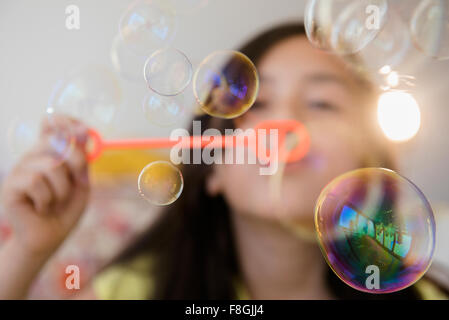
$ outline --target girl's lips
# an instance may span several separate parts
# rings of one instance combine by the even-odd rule
[[[304,168],[307,164],[307,159],[303,158],[303,159],[293,162],[291,162],[283,164],[280,165],[281,169],[283,166],[283,171],[288,173],[289,172],[296,171]]]

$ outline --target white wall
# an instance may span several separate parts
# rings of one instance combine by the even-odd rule
[[[112,40],[117,33],[119,16],[132,1],[126,0],[0,0],[0,169],[9,167],[11,158],[6,149],[5,136],[9,123],[16,115],[23,114],[37,117],[44,112],[53,85],[71,68],[90,63],[110,64],[109,57]],[[195,14],[181,18],[174,45],[184,51],[196,63],[213,50],[234,48],[251,36],[265,27],[282,21],[302,18],[304,1],[296,0],[209,0],[209,5]],[[420,67],[417,72],[419,88],[418,99],[421,103],[423,122],[421,131],[414,141],[404,147],[402,172],[416,182],[433,202],[449,201],[449,138],[447,124],[449,117],[449,90],[448,80],[449,62],[434,62]],[[140,105],[145,89],[143,84],[124,84],[126,102],[117,116],[112,136],[145,136],[165,134],[167,129],[163,130],[150,125],[142,119]],[[70,4],[78,5],[81,11],[81,31],[68,31],[65,26],[65,7]],[[399,1],[408,13],[416,1]]]

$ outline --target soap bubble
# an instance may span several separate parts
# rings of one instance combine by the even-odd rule
[[[143,112],[145,116],[149,122],[158,126],[168,126],[172,125],[176,123],[181,119],[184,114],[184,105],[182,99],[179,97],[163,96],[150,92],[145,96],[142,104]]]
[[[168,0],[140,0],[135,2],[125,11],[120,20],[119,27],[119,33],[123,40],[127,48],[137,54],[147,56],[157,49],[165,46],[172,41],[177,29],[177,21],[175,11]]]
[[[385,18],[388,9],[387,0],[309,0],[306,5],[304,20],[307,37],[314,46],[320,49],[333,51],[339,54],[350,54],[358,52],[376,37],[385,22]]]
[[[446,0],[422,0],[415,10],[410,24],[415,46],[425,54],[431,57],[442,60],[449,59],[449,2]]]
[[[391,68],[396,67],[403,63],[412,48],[410,32],[406,22],[403,19],[394,9],[388,10],[388,12],[386,21],[379,33],[360,53],[360,55],[364,62],[364,67],[372,71],[380,71],[382,68],[387,67]]]
[[[388,293],[398,291],[411,285],[421,278],[430,266],[435,246],[435,224],[432,209],[422,192],[410,181],[391,170],[379,168],[365,168],[352,171],[337,177],[325,187],[318,198],[315,210],[315,222],[319,243],[326,261],[340,279],[350,286],[361,291],[373,293]],[[379,270],[377,287],[370,277],[375,269]]]
[[[120,75],[123,79],[137,83],[144,83],[142,73],[147,57],[146,55],[140,55],[136,54],[128,49],[119,34],[114,39],[112,45],[110,55],[112,64],[116,73]]]
[[[138,180],[138,189],[141,196],[153,205],[163,206],[171,204],[179,198],[182,192],[184,184],[183,177],[179,169],[169,162],[165,161],[155,161],[146,166],[141,173]]]
[[[46,115],[43,120],[46,123],[44,133],[42,130],[42,121],[35,118],[27,117],[17,117],[11,122],[7,131],[7,140],[9,150],[14,157],[18,158],[22,156],[33,148],[39,145],[42,150],[46,150],[54,156],[55,165],[56,163],[64,161],[69,155],[75,144],[75,137],[71,130],[59,128],[51,115]]]
[[[114,73],[110,70],[106,68],[94,66],[90,66],[75,71],[63,80],[57,83],[49,100],[47,111],[49,113],[59,113],[71,116],[83,122],[89,126],[99,129],[108,127],[112,121],[117,110],[121,103],[122,94],[120,85]]]
[[[158,94],[168,96],[180,94],[189,84],[192,78],[192,65],[183,52],[173,48],[164,48],[166,49],[161,49],[152,54],[146,61],[144,69],[144,77],[149,87]]]
[[[232,51],[219,51],[211,54],[202,62],[195,72],[193,82],[193,88],[195,96],[203,111],[212,116],[229,119],[237,117],[246,112],[253,104],[256,100],[259,88],[259,77],[255,66],[250,59],[240,52]]]

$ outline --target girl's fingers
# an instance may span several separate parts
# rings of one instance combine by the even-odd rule
[[[29,164],[29,166],[31,169],[44,175],[51,189],[55,202],[63,202],[67,200],[69,196],[72,186],[72,177],[70,172],[67,166],[63,163],[59,164],[55,163],[53,157],[49,155],[45,155]]]
[[[58,203],[59,202],[65,202],[69,198],[72,187],[72,179],[71,174],[69,170],[65,164],[61,164],[57,166],[52,168],[48,166],[44,171],[45,176],[48,181],[51,188]]]
[[[42,212],[49,209],[51,205],[57,205],[66,201],[70,196],[73,186],[73,177],[67,165],[63,163],[58,165],[52,156],[47,153],[37,152],[28,155],[16,169],[16,173],[12,179],[14,185],[17,192],[23,194],[31,200],[35,206],[37,212]]]
[[[70,117],[64,115],[58,114],[51,114],[43,120],[41,127],[41,136],[45,136],[54,134],[56,132],[67,132],[71,129],[76,125],[78,121]]]
[[[2,196],[4,205],[12,209],[12,212],[24,212],[32,214],[38,214],[53,213],[58,208],[63,208],[71,203],[72,194],[88,191],[88,168],[86,159],[85,144],[87,140],[87,128],[79,122],[66,117],[58,117],[44,121],[40,143],[30,152],[24,156],[4,182]],[[49,148],[48,137],[54,134],[55,130],[68,130],[75,136],[75,142],[68,153],[62,157]]]
[[[52,115],[44,119],[41,130],[41,134],[44,135],[54,134],[56,132],[61,132],[61,131],[72,134],[76,138],[85,138],[87,134],[88,127],[78,120],[64,115],[56,114],[52,114]]]
[[[78,146],[81,147],[85,152],[85,148],[88,140],[89,134],[88,135],[89,129],[85,124],[84,124],[76,120],[74,129],[73,131]]]
[[[31,167],[35,169],[44,172],[51,184],[51,186],[55,188],[55,192],[59,200],[64,201],[67,195],[74,183],[82,182],[86,182],[86,178],[88,166],[85,149],[78,144],[74,145],[73,147],[67,155],[59,155],[49,151],[45,145],[41,144],[26,156],[22,161],[22,166],[27,167]]]
[[[21,160],[10,177],[8,192],[9,196],[7,200],[14,205],[28,205],[32,204],[37,212],[41,213],[51,211],[52,206],[64,204],[69,199],[74,189],[78,187],[77,184],[82,185],[88,185],[88,167],[86,158],[85,145],[87,141],[88,132],[87,127],[78,121],[64,116],[52,115],[50,119],[46,119],[43,124],[40,143],[29,153]],[[49,148],[48,138],[57,131],[64,132],[69,132],[74,139],[75,143],[70,147],[70,152],[61,156]]]
[[[27,194],[29,198],[33,201],[36,212],[43,214],[48,213],[51,205],[54,200],[54,196],[50,187],[44,175],[39,174],[41,173],[36,173],[33,177],[30,186],[28,187]]]
[[[85,150],[80,147],[75,147],[72,151],[70,155],[67,159],[65,163],[69,169],[75,181],[75,182],[83,184],[87,182],[88,162],[87,164],[86,154]]]
[[[41,131],[41,142],[48,144],[49,138],[53,137],[52,141],[56,141],[59,145],[59,149],[66,149],[67,152],[73,144],[74,145],[83,149],[84,151],[88,138],[88,127],[81,122],[73,118],[64,115],[56,114],[52,114],[52,115],[44,119]]]
[[[68,151],[67,154],[56,154],[55,156],[63,159],[64,163],[69,170],[71,175],[76,182],[86,182],[87,169],[86,146],[88,139],[88,127],[78,120],[62,115],[54,114],[43,122],[42,133],[44,138],[55,134],[64,137],[70,144],[70,150],[63,150]],[[44,143],[47,140],[43,139]]]
[[[30,172],[26,173],[24,172],[23,176],[19,178],[19,185],[17,185],[17,189],[23,197],[23,201],[26,201],[28,199],[31,201],[36,212],[40,214],[47,213],[54,198],[52,191],[44,175],[38,172]]]

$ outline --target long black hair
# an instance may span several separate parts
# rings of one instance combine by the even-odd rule
[[[157,299],[232,299],[236,297],[233,279],[240,272],[237,258],[229,207],[222,196],[211,196],[206,192],[205,181],[212,168],[210,165],[201,164],[197,165],[185,165],[182,169],[185,187],[180,198],[163,212],[155,223],[130,246],[115,259],[112,263],[123,263],[137,256],[148,254],[153,258],[152,268],[147,271],[155,282],[155,289],[148,298]],[[268,50],[281,41],[290,37],[305,35],[304,27],[300,22],[282,25],[264,32],[246,44],[239,50],[257,65],[262,57]],[[329,289],[336,297],[346,299],[414,299],[421,298],[413,286],[396,293],[381,295],[362,293],[344,284],[329,268],[325,275]],[[213,127],[224,133],[225,128],[234,129],[234,121],[214,118],[203,114],[195,119],[201,121],[202,131]]]

